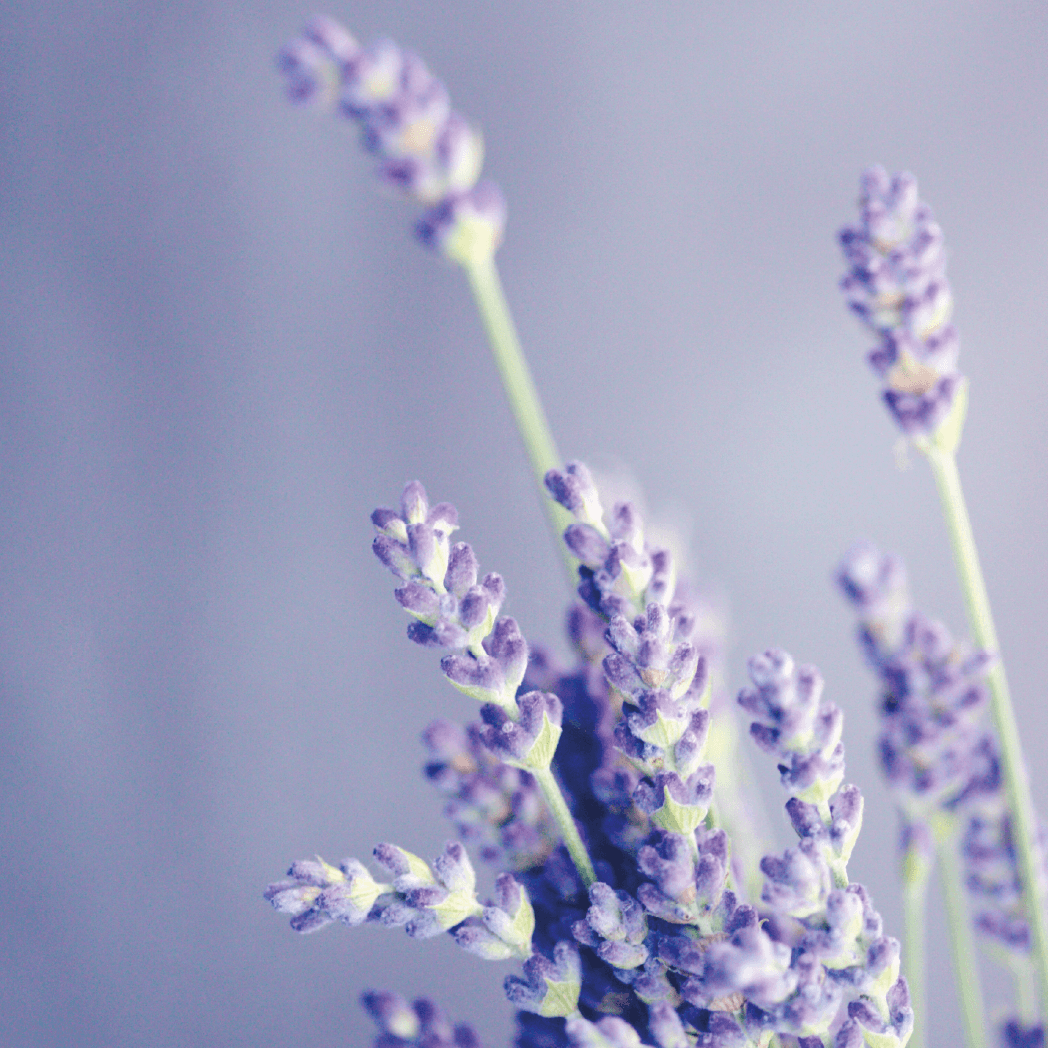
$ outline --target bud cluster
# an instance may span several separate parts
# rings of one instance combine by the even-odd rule
[[[530,956],[534,914],[526,891],[508,873],[500,876],[496,885],[496,902],[483,905],[476,899],[476,875],[462,844],[452,841],[431,864],[394,844],[382,843],[374,849],[374,859],[392,880],[378,883],[357,859],[347,859],[337,868],[319,859],[295,861],[289,869],[287,879],[270,884],[264,895],[278,911],[290,915],[293,930],[309,933],[336,921],[353,926],[369,921],[389,927],[404,927],[411,938],[426,939],[451,930],[460,946],[487,959]]]
[[[276,61],[286,80],[289,99],[333,110],[359,124],[365,148],[379,159],[378,177],[384,185],[416,200],[428,208],[416,229],[421,239],[463,265],[491,258],[501,238],[505,220],[505,205],[498,187],[487,181],[478,183],[484,155],[480,134],[451,105],[445,85],[432,75],[420,57],[385,38],[361,46],[338,21],[318,15],[280,51]]]
[[[851,308],[881,340],[867,358],[884,383],[883,399],[906,435],[924,439],[934,437],[954,409],[964,412],[965,378],[957,371],[958,339],[951,321],[952,296],[945,274],[945,255],[942,232],[927,205],[920,201],[915,178],[908,173],[890,175],[880,166],[865,171],[860,185],[860,224],[841,231],[840,242],[849,271],[840,284]]]

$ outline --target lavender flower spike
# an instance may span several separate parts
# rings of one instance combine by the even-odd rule
[[[957,371],[958,338],[951,321],[952,297],[945,273],[945,256],[942,233],[929,208],[919,200],[916,181],[908,172],[889,176],[883,167],[875,166],[865,172],[861,181],[859,225],[841,230],[840,239],[845,259],[850,268],[841,285],[851,308],[881,340],[867,358],[884,383],[884,400],[903,432],[923,447],[932,442],[951,451],[959,440],[966,404],[966,379]]]
[[[481,1043],[475,1031],[467,1024],[452,1025],[441,1010],[428,999],[420,998],[410,1004],[401,996],[393,993],[369,991],[362,995],[361,1002],[382,1033],[372,1048],[481,1048]]]
[[[456,688],[479,701],[498,705],[513,721],[519,718],[515,695],[525,673],[528,648],[513,619],[498,617],[506,593],[502,577],[492,572],[479,579],[478,561],[467,543],[450,544],[450,533],[458,528],[457,510],[446,502],[430,507],[424,488],[416,480],[405,487],[400,512],[380,507],[371,515],[376,534],[372,548],[379,560],[404,582],[395,591],[396,600],[416,620],[408,627],[408,636],[417,643],[452,650],[440,663],[445,675]]]
[[[289,99],[333,110],[359,124],[365,148],[379,159],[379,181],[428,207],[418,226],[419,239],[464,265],[491,259],[501,239],[505,218],[505,205],[497,185],[478,182],[484,154],[480,134],[451,107],[447,91],[418,56],[383,38],[362,47],[340,24],[324,15],[309,21],[302,33],[279,52],[276,65],[285,74]]]

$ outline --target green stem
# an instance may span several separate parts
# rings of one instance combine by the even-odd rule
[[[984,580],[954,454],[933,447],[925,451],[936,480],[951,540],[975,643],[995,658],[987,677],[991,695],[991,713],[1000,748],[1001,767],[1013,826],[1012,838],[1015,848],[1026,913],[1031,931],[1033,959],[1036,967],[1042,1016],[1048,1003],[1048,919],[1041,894],[1036,845],[1038,830],[1023,751]]]
[[[925,1041],[924,1024],[926,1001],[926,972],[925,949],[926,904],[929,869],[925,866],[917,873],[904,879],[903,891],[904,911],[904,943],[903,952],[904,966],[914,1017],[914,1026],[908,1048],[924,1048]]]
[[[573,592],[577,581],[576,562],[563,542],[563,532],[573,519],[570,514],[548,496],[544,483],[546,472],[563,466],[517,334],[494,260],[490,259],[465,264],[464,268],[489,340],[493,356],[503,384],[504,391],[533,470],[542,502],[546,509],[554,535],[556,546],[561,552]]]
[[[532,771],[549,808],[557,824],[569,854],[584,883],[587,888],[596,881],[595,870],[551,768]]]
[[[986,1038],[984,1003],[978,973],[978,960],[970,915],[968,910],[957,847],[957,835],[952,820],[936,834],[938,864],[946,910],[957,990],[964,1024],[966,1048],[984,1048],[989,1042]]]
[[[1037,1023],[1038,1016],[1034,972],[1027,954],[1018,954],[1013,951],[1009,951],[1015,987],[1016,1009],[1019,1019],[1024,1025],[1031,1026]]]

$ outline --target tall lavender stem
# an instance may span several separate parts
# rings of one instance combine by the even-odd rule
[[[1009,806],[1015,826],[1014,840],[1038,978],[1041,1016],[1048,1004],[1048,923],[1042,898],[1036,845],[1038,834],[1027,770],[1003,662],[998,656],[987,674],[991,696],[991,715],[999,742],[1001,767]],[[938,487],[975,643],[984,650],[998,654],[1000,650],[982,570],[953,450],[932,447],[925,451]]]
[[[909,875],[904,875],[903,895],[904,909],[904,944],[903,951],[904,965],[914,1016],[914,1028],[908,1048],[925,1048],[926,966],[926,906],[929,869],[925,866]]]
[[[560,537],[573,518],[555,501],[545,497],[544,479],[547,472],[560,467],[562,460],[559,455],[537,390],[521,346],[493,256],[462,263],[489,340],[494,360],[502,380],[504,391],[533,470],[553,530],[555,544],[560,551],[569,577],[570,588],[574,591],[576,580],[576,562]]]
[[[883,397],[887,407],[911,443],[927,457],[937,483],[976,645],[997,658],[988,675],[993,723],[999,739],[1001,769],[1014,825],[1018,869],[1038,976],[1041,1015],[1048,1009],[1048,916],[1044,911],[1036,851],[1038,836],[1027,772],[987,593],[955,459],[967,407],[967,379],[957,370],[958,336],[951,322],[952,294],[945,273],[944,237],[929,208],[919,198],[916,181],[908,172],[891,176],[881,167],[873,167],[863,175],[859,225],[841,231],[841,242],[850,271],[841,283],[851,307],[880,340],[867,358],[884,382]]]
[[[415,229],[423,242],[465,270],[486,330],[507,397],[553,527],[556,548],[561,550],[574,592],[576,563],[558,539],[571,518],[544,497],[543,476],[561,463],[504,296],[494,260],[505,225],[505,203],[496,184],[479,180],[483,161],[481,134],[451,107],[447,90],[418,56],[383,38],[363,46],[335,20],[318,15],[278,54],[278,65],[286,78],[288,95],[293,101],[330,109],[361,126],[365,146],[377,159],[379,180],[387,187],[426,207]]]

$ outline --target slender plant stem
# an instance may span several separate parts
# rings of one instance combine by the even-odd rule
[[[1037,1003],[1034,972],[1027,954],[1018,954],[1013,951],[1009,951],[1011,958],[1011,965],[1015,986],[1016,1008],[1019,1020],[1025,1025],[1030,1026],[1037,1023]]]
[[[904,909],[904,929],[903,966],[907,981],[914,1018],[914,1026],[908,1048],[925,1048],[926,972],[925,948],[926,904],[929,869],[926,864],[918,871],[904,877],[903,893]]]
[[[492,258],[467,264],[464,268],[488,337],[494,359],[502,381],[506,397],[513,414],[554,533],[555,542],[562,555],[573,592],[577,582],[576,563],[562,539],[563,532],[573,518],[545,492],[544,479],[547,472],[563,466],[517,334],[495,263]]]
[[[940,827],[936,835],[938,865],[945,903],[956,984],[964,1024],[965,1048],[984,1048],[989,1042],[986,1037],[985,1010],[978,972],[978,961],[971,919],[967,904],[958,853],[956,829],[952,818]]]
[[[998,737],[1002,771],[1012,822],[1012,840],[1015,847],[1027,918],[1031,929],[1032,954],[1037,971],[1041,1013],[1048,1007],[1048,920],[1042,898],[1036,844],[1038,831],[1025,760],[985,584],[954,454],[933,448],[926,453],[936,480],[948,527],[974,638],[977,645],[996,657],[988,675],[993,723]]]
[[[594,868],[560,788],[551,769],[537,770],[532,772],[560,831],[570,856],[584,883],[587,888],[597,880]]]

